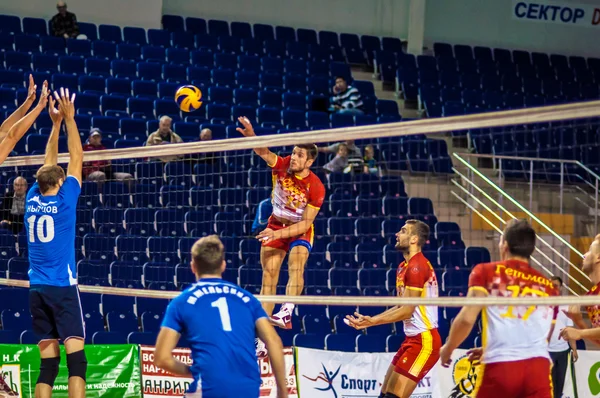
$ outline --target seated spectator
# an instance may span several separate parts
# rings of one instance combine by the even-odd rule
[[[158,130],[150,134],[146,143],[147,146],[161,145],[173,143],[182,143],[183,141],[180,136],[171,130],[172,121],[171,117],[165,115],[160,118]],[[163,157],[160,159],[164,162],[168,162],[179,158],[175,156],[170,157]]]
[[[272,213],[273,209],[271,201],[271,197],[260,202],[257,208],[257,212],[254,221],[252,225],[252,234],[255,235],[267,228],[268,220]]]
[[[59,1],[57,4],[58,13],[51,19],[51,23],[52,35],[58,37],[62,37],[66,39],[71,38],[77,38],[79,35],[79,28],[77,23],[77,19],[75,14],[67,11],[67,4],[63,1]]]
[[[338,148],[337,154],[333,159],[323,166],[323,168],[326,172],[331,173],[341,172],[345,170],[348,166],[348,146],[344,143],[340,143],[337,148]]]
[[[363,161],[364,166],[363,171],[366,174],[377,174],[379,170],[377,166],[377,162],[374,157],[374,149],[373,145],[367,145],[365,148],[365,155]]]
[[[127,182],[131,184],[133,180],[133,176],[129,173],[117,172],[113,172],[111,162],[110,160],[96,160],[98,161],[84,162],[82,171],[85,180],[90,181],[95,181],[101,183],[114,180]],[[102,132],[97,128],[92,128],[87,141],[83,147],[83,151],[94,151],[107,149],[102,143]]]
[[[346,140],[345,144],[348,150],[348,154],[350,158],[357,158],[362,159],[362,153],[359,147],[355,145],[354,140]],[[338,152],[339,146],[344,143],[336,143],[325,147],[319,147],[319,152],[326,153],[332,153],[337,154]]]
[[[217,157],[219,157],[218,153],[212,152],[206,152],[204,153],[200,153],[194,156],[197,162],[198,163],[211,164],[215,164],[217,161]],[[207,141],[212,141],[212,132],[209,128],[205,128],[200,131],[199,140],[200,142]]]
[[[361,98],[360,92],[354,87],[347,84],[346,80],[342,77],[337,77],[335,85],[333,88],[333,95],[330,100],[331,104],[329,111],[339,113],[345,113],[355,115],[365,113],[362,109],[363,104]]]
[[[212,140],[212,132],[209,128],[205,128],[201,130],[199,138],[199,141],[208,141]]]
[[[11,230],[13,234],[17,234],[23,230],[24,224],[25,200],[27,192],[28,184],[25,178],[21,177],[16,177],[13,183],[13,191],[5,195],[2,201],[0,226]]]

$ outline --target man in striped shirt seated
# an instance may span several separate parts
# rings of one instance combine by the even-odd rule
[[[362,115],[364,112],[362,109],[363,105],[360,93],[356,88],[347,83],[344,77],[336,77],[335,85],[333,88],[333,95],[330,100],[331,104],[330,111],[338,113],[344,113],[356,115],[358,114]]]

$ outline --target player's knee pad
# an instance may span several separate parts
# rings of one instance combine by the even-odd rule
[[[79,377],[86,381],[87,361],[86,356],[84,350],[81,350],[67,355],[67,361],[68,373],[69,377]]]
[[[51,358],[42,358],[41,360],[40,373],[37,380],[37,384],[46,384],[53,388],[54,383],[59,371],[60,357],[53,357]]]
[[[388,393],[390,392],[387,393],[382,397],[387,398],[399,398],[398,396],[392,393]]]

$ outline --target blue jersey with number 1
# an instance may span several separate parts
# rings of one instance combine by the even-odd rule
[[[267,316],[257,299],[250,293],[234,284],[218,279],[206,278],[199,281],[173,300],[168,307],[162,325],[178,332],[187,340],[191,348],[193,364],[191,370],[194,380],[187,393],[201,392],[203,398],[258,398],[261,381],[255,350],[256,324],[257,320]]]
[[[76,208],[81,189],[79,181],[74,176],[68,176],[56,195],[52,196],[42,196],[37,182],[32,186],[27,195],[25,206],[25,225],[28,243],[29,263],[29,277],[31,285],[69,286],[77,284],[75,254]]]

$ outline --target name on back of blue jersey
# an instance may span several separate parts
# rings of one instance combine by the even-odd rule
[[[44,202],[40,200],[40,197],[36,195],[27,200],[28,205],[27,206],[27,212],[36,213],[51,213],[55,214],[58,213],[58,206],[52,206],[58,202],[56,201]],[[37,206],[33,204],[29,204],[32,202],[38,205]]]
[[[186,303],[192,304],[196,303],[197,299],[205,295],[216,294],[230,294],[236,296],[241,299],[245,303],[250,302],[250,298],[236,288],[225,285],[226,286],[221,287],[217,286],[211,286],[197,287],[196,289],[188,299]]]

